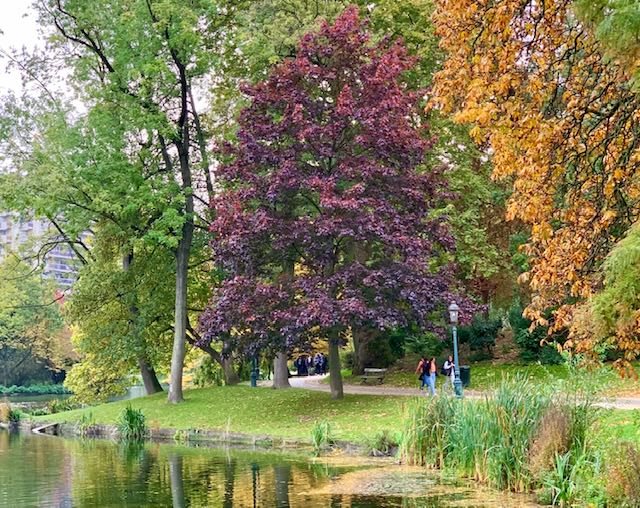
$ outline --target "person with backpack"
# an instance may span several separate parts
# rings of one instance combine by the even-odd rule
[[[425,356],[422,356],[415,371],[417,375],[418,373],[418,378],[421,382],[419,389],[421,390],[428,385],[428,381],[429,363]]]
[[[444,375],[449,377],[452,386],[454,386],[455,376],[455,365],[453,359],[450,354],[447,359],[444,363],[442,372]]]

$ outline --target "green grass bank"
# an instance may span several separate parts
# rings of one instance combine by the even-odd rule
[[[335,439],[362,444],[383,430],[394,431],[399,430],[406,402],[405,398],[362,395],[346,395],[342,401],[332,401],[328,393],[297,389],[275,390],[267,388],[251,388],[247,386],[229,386],[185,390],[185,402],[173,405],[166,402],[166,392],[129,401],[121,401],[44,416],[35,417],[35,420],[56,423],[75,423],[90,415],[95,423],[106,424],[115,424],[121,411],[129,405],[144,412],[147,426],[161,428],[215,430],[289,438],[310,439],[314,425],[318,421],[327,420],[331,427],[331,436]]]
[[[485,362],[471,364],[471,384],[467,389],[477,391],[487,391],[494,390],[505,377],[512,378],[516,375],[520,378],[529,382],[534,386],[543,386],[572,380],[573,372],[565,365],[519,364],[495,364]],[[598,380],[600,394],[604,396],[640,396],[640,382],[632,378],[621,378],[618,372],[608,366],[603,366],[586,375]],[[392,367],[384,378],[384,385],[411,388],[419,387],[419,382],[413,369],[404,366],[404,368]],[[343,370],[344,383],[355,384],[360,384],[360,377],[352,375],[350,370]],[[437,381],[439,385],[445,382],[444,376],[440,375]]]

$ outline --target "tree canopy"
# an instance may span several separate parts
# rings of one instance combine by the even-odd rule
[[[473,124],[472,134],[476,140],[491,147],[494,176],[512,182],[513,192],[508,205],[508,218],[520,220],[531,227],[531,238],[524,248],[530,260],[530,270],[522,275],[534,293],[526,314],[539,324],[546,324],[546,309],[554,309],[552,330],[571,324],[575,302],[589,297],[601,287],[602,275],[599,269],[605,256],[638,217],[638,96],[629,86],[627,69],[605,57],[602,46],[574,17],[572,2],[565,0],[546,2],[512,0],[488,1],[438,1],[434,19],[446,58],[444,69],[437,75],[434,101],[444,113],[452,113],[457,121]]]
[[[400,42],[372,43],[356,7],[350,7],[335,21],[303,37],[295,57],[275,66],[268,79],[246,90],[253,101],[241,114],[238,141],[227,150],[230,161],[217,171],[224,190],[213,202],[217,216],[212,225],[214,256],[230,275],[214,293],[211,304],[200,320],[207,341],[231,334],[253,346],[291,347],[320,335],[330,340],[332,379],[340,375],[337,346],[351,326],[364,324],[381,330],[416,323],[425,328],[434,326],[430,318],[452,299],[452,272],[444,254],[455,247],[445,215],[436,212],[448,196],[441,166],[419,167],[432,144],[416,113],[419,96],[404,89],[400,76],[415,63]],[[334,396],[341,397],[341,386],[332,386]]]

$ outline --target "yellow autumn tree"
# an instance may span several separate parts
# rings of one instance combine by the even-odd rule
[[[522,276],[532,289],[532,301],[525,314],[539,324],[551,324],[551,331],[570,326],[578,307],[602,287],[603,277],[600,268],[604,258],[638,218],[640,211],[640,188],[638,174],[640,159],[640,97],[630,86],[628,68],[609,59],[600,44],[575,16],[570,0],[437,0],[434,22],[447,58],[435,81],[433,105],[453,115],[457,122],[473,124],[472,134],[478,143],[485,144],[494,159],[494,177],[512,182],[513,193],[508,206],[507,218],[521,220],[531,227],[531,238],[525,249],[531,260],[530,270]],[[595,342],[583,334],[576,334],[572,344],[584,350],[592,350]],[[554,310],[551,322],[547,323],[547,309]]]

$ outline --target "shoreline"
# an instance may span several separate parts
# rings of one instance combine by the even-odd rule
[[[277,450],[313,452],[313,446],[311,440],[259,434],[255,434],[212,429],[149,428],[147,434],[142,442],[170,443],[196,445],[219,445],[248,446],[265,450]],[[92,438],[118,440],[119,433],[116,425],[102,424],[93,424],[82,432],[75,423],[25,420],[14,425],[19,431],[66,438]],[[368,449],[364,445],[342,440],[335,440],[324,452],[338,450],[345,455],[367,457],[372,459],[393,458],[393,454],[385,455],[379,455],[367,453]],[[0,427],[10,430],[12,426],[7,424],[0,424]]]

